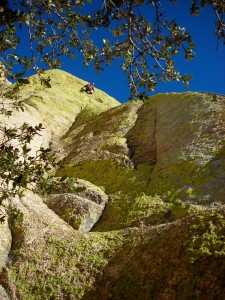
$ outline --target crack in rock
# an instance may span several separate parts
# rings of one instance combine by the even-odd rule
[[[155,136],[156,138],[156,109],[149,103],[147,103],[142,105],[139,109],[137,113],[138,117],[136,122],[134,126],[130,129],[126,135],[127,142],[127,146],[130,152],[130,158],[134,165],[135,169],[142,164],[146,164],[153,167],[156,163],[157,149]]]

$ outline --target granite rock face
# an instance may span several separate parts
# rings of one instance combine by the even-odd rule
[[[9,300],[9,298],[4,288],[0,285],[0,299],[3,300]]]
[[[53,194],[48,197],[46,201],[47,206],[51,209],[58,215],[66,222],[75,229],[81,232],[89,232],[93,226],[94,226],[101,216],[108,200],[108,196],[96,186],[88,184],[88,182],[83,181],[76,185],[74,193],[66,193],[66,191],[61,194]]]
[[[223,299],[224,294],[225,252],[224,244],[225,226],[224,202],[225,198],[225,124],[224,120],[225,108],[225,97],[208,93],[175,93],[154,95],[144,102],[134,101],[122,105],[98,89],[94,95],[88,95],[79,91],[85,82],[62,71],[54,70],[46,73],[51,79],[51,87],[43,87],[35,76],[28,78],[28,83],[17,88],[9,87],[28,106],[24,114],[15,113],[9,120],[13,126],[25,120],[43,123],[45,128],[41,137],[32,145],[33,149],[43,143],[52,147],[61,163],[61,167],[55,171],[55,177],[68,175],[78,179],[72,191],[62,183],[55,192],[47,197],[40,194],[34,194],[28,191],[23,199],[12,202],[12,207],[8,207],[8,221],[0,225],[0,296],[4,299],[35,299],[39,300],[60,299],[147,299]],[[2,124],[7,121],[1,119]]]
[[[160,94],[152,97],[144,103],[138,102],[133,102],[111,109],[88,123],[79,131],[70,133],[70,139],[72,143],[67,146],[69,151],[65,159],[69,164],[61,172],[83,178],[104,187],[107,192],[113,195],[112,200],[108,205],[98,230],[118,229],[141,222],[154,224],[158,222],[173,220],[189,212],[207,207],[212,207],[224,204],[225,191],[223,182],[225,174],[224,153],[225,137],[224,108],[225,102],[224,97],[205,93],[174,93],[170,94]],[[95,157],[94,162],[90,157]]]
[[[11,233],[8,224],[8,222],[7,217],[4,222],[0,223],[0,273],[2,270],[6,265],[8,261],[8,255],[10,251],[11,245]],[[0,216],[5,216],[5,210],[1,209],[0,212]]]

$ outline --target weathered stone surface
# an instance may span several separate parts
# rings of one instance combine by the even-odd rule
[[[224,240],[225,221],[224,206],[219,209],[209,209],[194,215],[188,216],[179,221],[155,226],[145,226],[117,231],[80,234],[60,235],[50,236],[47,231],[44,239],[39,239],[23,246],[20,257],[9,267],[9,276],[17,290],[17,295],[19,299],[33,298],[43,300],[47,300],[52,298],[61,299],[67,298],[88,300],[103,299],[183,299],[221,299],[221,295],[225,294],[223,277],[225,269],[224,260]]]
[[[99,91],[91,97],[78,92],[83,82],[59,72],[52,71],[48,73],[52,78],[52,89],[40,87],[36,77],[32,77],[29,85],[21,87],[18,95],[27,101],[31,118],[41,119],[54,138],[46,137],[47,142],[54,140],[54,149],[60,153],[63,163],[56,175],[69,175],[79,178],[76,190],[72,192],[63,185],[58,188],[57,194],[50,195],[45,204],[41,196],[27,192],[26,197],[20,201],[12,201],[17,214],[9,218],[12,240],[9,262],[3,254],[4,270],[0,275],[0,283],[12,300],[23,299],[47,300],[52,299],[141,299],[163,300],[170,299],[223,299],[225,266],[224,253],[225,220],[224,205],[225,143],[224,128],[225,97],[206,93],[176,93],[155,95],[144,102],[139,101],[131,102],[112,108],[117,103],[106,104],[99,110],[104,101],[104,94]],[[79,105],[73,108],[73,93],[78,99]],[[70,83],[66,89],[67,96],[63,96],[63,84]],[[57,79],[58,74],[63,74],[61,81]],[[5,296],[4,289],[0,293]]]
[[[27,192],[20,202],[16,205],[14,207],[20,210],[23,214],[23,227],[26,228],[25,233],[25,242],[29,244],[35,241],[38,243],[38,241],[43,239],[47,235],[51,236],[63,234],[63,232],[72,234],[73,230],[69,226],[50,209],[47,206],[43,201],[41,197],[31,192]]]
[[[105,194],[101,188],[87,181],[81,179],[77,179],[78,182],[75,190],[76,194],[93,202],[99,205],[100,205],[103,209],[108,201],[109,197],[106,193]]]
[[[122,250],[115,253],[94,284],[85,294],[82,300],[115,299],[142,299],[146,300],[151,299],[155,300],[178,299],[224,299],[225,289],[223,279],[225,267],[224,260],[224,250],[223,235],[225,231],[224,222],[225,221],[224,206],[219,209],[213,210],[207,210],[199,214],[186,217],[177,222],[156,226],[145,226],[131,229],[124,232],[124,240]],[[207,226],[211,226],[210,230]]]
[[[103,207],[104,207],[109,198],[107,194],[105,194],[101,187],[96,186],[92,183],[82,179],[77,178],[75,183],[74,186],[70,187],[66,184],[62,182],[58,185],[55,188],[55,194],[73,193],[83,198],[85,198],[96,203],[97,204]],[[48,199],[47,202],[48,204]]]
[[[114,108],[88,123],[80,130],[70,133],[69,153],[65,159],[69,164],[61,172],[85,179],[105,188],[106,192],[111,194],[112,201],[110,201],[96,230],[119,229],[133,224],[138,225],[137,221],[154,224],[158,222],[167,222],[170,215],[169,220],[173,220],[202,207],[202,205],[213,206],[223,204],[225,191],[223,182],[225,174],[224,153],[225,138],[224,134],[225,126],[224,120],[225,102],[224,97],[206,93],[187,93],[160,94],[150,98],[145,103],[133,102]],[[98,127],[105,122],[106,126]],[[126,129],[121,129],[124,125]]]
[[[71,193],[69,189],[62,185],[62,186],[58,188],[58,194],[54,194],[49,196],[45,201],[49,208],[51,209],[65,221],[71,226],[75,229],[81,232],[89,232],[96,223],[101,216],[109,197],[98,187],[91,183],[84,180],[78,180],[75,186],[73,193]]]
[[[33,126],[37,125],[41,123],[45,129],[41,131],[41,136],[36,136],[32,144],[32,148],[38,148],[41,146],[54,148],[59,156],[64,153],[62,142],[60,144],[59,140],[69,129],[77,117],[79,117],[79,123],[82,124],[95,116],[108,109],[119,105],[120,103],[105,93],[97,89],[93,95],[89,95],[80,92],[80,88],[86,84],[86,82],[66,72],[59,70],[49,70],[44,73],[44,76],[51,78],[51,87],[49,88],[41,84],[39,77],[36,75],[29,77],[27,84],[21,84],[19,87],[14,84],[7,90],[17,96],[18,100],[23,102],[26,108],[25,112],[15,111],[11,117],[0,116],[0,124],[5,125],[8,127],[19,126],[25,122]]]
[[[20,100],[22,100],[26,103],[31,114],[42,120],[42,122],[47,129],[50,130],[53,135],[53,145],[54,143],[54,139],[58,140],[69,128],[80,113],[82,113],[84,121],[89,119],[103,111],[115,106],[119,105],[119,102],[105,93],[97,89],[93,95],[89,95],[85,93],[80,92],[81,87],[85,85],[86,82],[66,72],[59,70],[50,70],[45,72],[44,76],[51,78],[50,85],[52,86],[49,88],[41,84],[39,77],[36,75],[29,77],[29,84],[22,85],[16,93]]]
[[[66,141],[67,145],[65,155],[68,162],[76,164],[82,163],[85,161],[90,161],[97,160],[106,160],[108,159],[113,160],[125,161],[129,155],[130,151],[126,142],[125,134],[133,127],[137,118],[137,114],[138,108],[143,104],[139,101],[131,103],[127,103],[121,106],[116,107],[109,110],[92,119],[84,125],[76,124],[76,119],[72,128],[75,127],[75,130],[70,130],[66,136]],[[129,165],[133,165],[131,161]]]
[[[6,216],[5,220],[1,223],[0,221],[0,274],[2,270],[6,265],[8,261],[8,255],[10,250],[11,244],[11,233],[8,224],[7,215],[5,211],[1,206],[0,209],[0,217],[5,216]]]
[[[143,104],[137,111],[137,119],[133,127],[129,130],[125,136],[127,141],[127,144],[130,150],[129,158],[130,158],[136,168],[141,164],[155,165],[156,161],[156,138],[155,140],[157,122],[156,115],[156,108],[151,105],[147,105]]]
[[[102,214],[104,206],[96,204],[96,203],[88,199],[75,194],[57,194],[49,197],[47,204],[49,208],[50,208],[65,221],[71,226],[75,229],[81,232],[86,232],[90,231],[93,226],[98,220]]]
[[[225,107],[225,97],[204,93],[193,93],[175,94],[160,95],[155,99],[157,112],[156,145],[156,162],[155,167],[151,175],[151,181],[149,187],[150,193],[154,193],[161,194],[164,199],[171,199],[175,197],[191,203],[209,205],[216,203],[224,203],[224,186],[222,183],[225,178],[225,168],[223,151],[225,143],[225,137],[224,133],[225,127],[224,119]]]
[[[8,295],[3,287],[0,285],[0,299],[3,300],[9,300],[10,298],[9,299]]]
[[[7,214],[4,208],[0,206],[0,217],[5,217],[5,218],[4,222],[0,223],[0,299],[3,300],[8,300],[9,298],[2,284],[4,284],[4,274],[3,276],[4,271],[3,270],[7,267],[9,260],[9,254],[10,252],[12,239],[11,232],[9,228]]]

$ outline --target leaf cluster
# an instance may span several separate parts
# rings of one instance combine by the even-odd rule
[[[187,86],[191,76],[180,74],[175,64],[176,56],[183,55],[188,61],[194,57],[194,44],[186,28],[182,27],[174,20],[169,20],[163,6],[164,2],[160,0],[106,0],[93,4],[89,1],[79,0],[42,0],[38,1],[32,0],[20,0],[14,2],[5,0],[0,3],[0,60],[6,67],[8,75],[16,79],[24,75],[27,69],[32,69],[40,74],[46,67],[57,68],[61,66],[61,59],[64,55],[74,58],[78,55],[83,56],[83,63],[87,66],[93,62],[96,70],[101,71],[115,59],[122,61],[121,66],[127,76],[132,98],[140,95],[144,96],[148,91],[153,91],[159,81],[170,81],[174,80],[181,81]],[[224,1],[206,0],[190,0],[190,10],[193,15],[198,15],[202,9],[207,6],[212,8],[216,16],[215,33],[219,39],[224,40],[225,23],[224,18]],[[105,37],[101,43],[91,39],[93,33],[102,27],[105,31]],[[29,55],[20,56],[17,47],[23,43],[28,49]],[[24,40],[20,40],[19,35],[21,29],[28,34]],[[13,72],[14,65],[19,65],[22,70],[17,73]],[[175,0],[169,0],[169,2],[178,2]]]
[[[179,74],[175,67],[174,57],[183,51],[186,59],[192,59],[194,56],[194,45],[190,36],[186,29],[178,25],[175,20],[169,21],[162,9],[160,1],[130,1],[106,1],[105,7],[92,15],[90,26],[101,26],[109,28],[114,38],[114,43],[104,39],[100,57],[95,58],[95,67],[100,69],[104,65],[110,64],[115,57],[120,59],[124,58],[121,66],[127,75],[132,97],[140,95],[139,91],[143,91],[142,96],[148,91],[154,91],[158,81],[168,81],[177,80],[182,81],[187,85],[191,77]],[[151,18],[145,16],[140,10],[147,5],[152,5],[152,14]]]
[[[211,7],[214,12],[216,17],[215,26],[215,31],[214,31],[217,37],[218,42],[220,41],[218,40],[223,40],[224,45],[225,43],[225,2],[222,0],[216,0],[218,1],[212,0],[192,0],[192,5],[190,9],[192,15],[198,16],[200,13],[201,9],[203,9],[207,6],[211,6]]]
[[[54,159],[49,148],[45,149],[42,147],[33,153],[32,153],[30,145],[31,142],[37,134],[39,135],[43,129],[42,123],[33,127],[25,123],[17,128],[12,128],[0,127],[1,135],[0,158],[0,176],[1,180],[0,195],[0,205],[4,199],[10,199],[16,196],[22,197],[24,190],[28,188],[34,190],[36,184],[42,185],[46,179],[47,173],[52,169],[52,165],[54,165]]]
[[[24,122],[20,127],[8,127],[1,125],[0,128],[0,208],[5,199],[12,200],[15,198],[21,198],[24,196],[24,192],[28,189],[32,191],[44,194],[56,191],[62,188],[62,186],[66,189],[71,191],[75,188],[76,180],[67,176],[64,176],[60,178],[54,178],[52,174],[53,169],[59,165],[50,148],[45,148],[41,147],[34,151],[31,146],[32,142],[37,135],[41,135],[44,128],[42,124],[31,126]],[[4,115],[7,117],[12,116],[15,110],[25,110],[23,104],[10,94],[9,94],[13,99],[5,98],[2,94],[0,98],[0,114]],[[4,213],[0,215],[0,222],[4,222],[5,217]],[[48,85],[48,79],[46,79]]]

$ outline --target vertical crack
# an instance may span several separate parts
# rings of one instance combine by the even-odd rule
[[[146,103],[140,107],[137,113],[138,117],[136,122],[134,126],[127,132],[126,136],[127,144],[130,154],[129,158],[133,162],[135,169],[142,164],[146,164],[150,166],[154,166],[156,164],[157,158],[156,134],[157,126],[157,113],[156,108],[152,107],[152,103]]]

